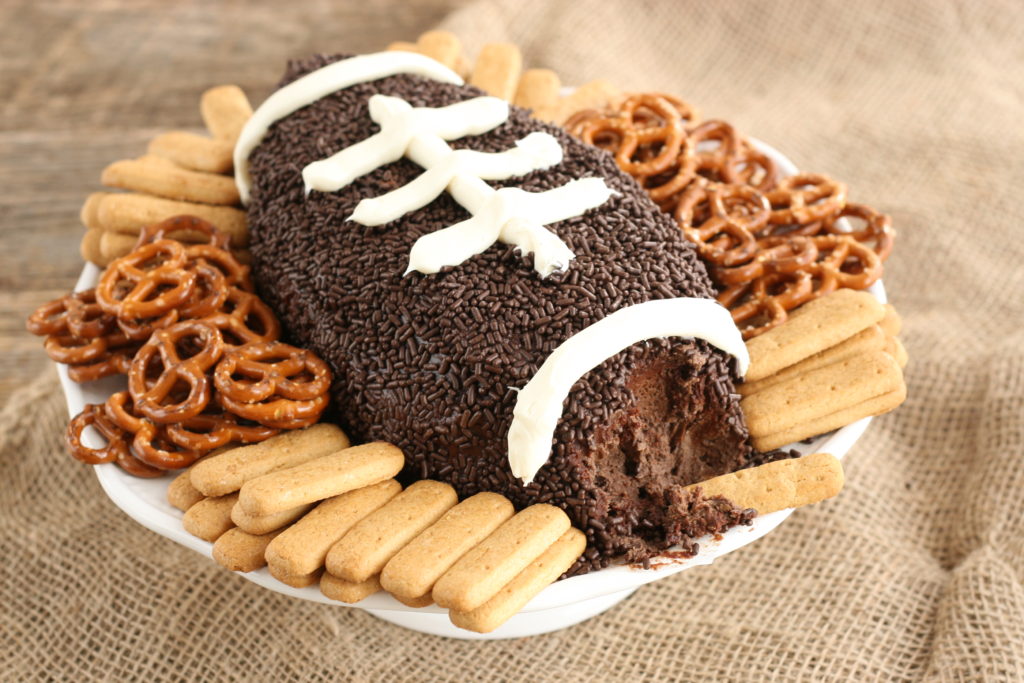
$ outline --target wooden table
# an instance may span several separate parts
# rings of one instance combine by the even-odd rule
[[[412,40],[466,0],[366,0],[362,2],[215,2],[208,0],[184,2],[6,0],[0,4],[0,154],[0,227],[0,405],[13,390],[48,366],[39,340],[25,332],[24,320],[35,307],[68,291],[81,271],[79,207],[88,194],[99,189],[99,173],[110,161],[143,155],[147,141],[163,130],[201,128],[197,98],[209,86],[238,83],[256,104],[266,96],[282,72],[286,59],[316,52],[364,52],[378,50],[395,40]]]

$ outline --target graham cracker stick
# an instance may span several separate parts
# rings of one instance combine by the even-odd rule
[[[514,507],[505,497],[495,493],[483,492],[467,498],[446,512],[440,519],[398,552],[381,571],[381,585],[398,599],[415,601],[427,597],[437,580],[463,555],[482,541],[514,514]]]
[[[148,154],[167,159],[186,169],[210,173],[223,174],[229,173],[233,167],[232,155],[233,151],[232,145],[228,140],[211,138],[184,131],[172,131],[160,134],[151,140],[147,148]]]
[[[266,534],[284,528],[304,515],[314,506],[311,504],[303,505],[266,516],[253,516],[246,513],[237,502],[231,511],[231,518],[235,525],[244,531],[256,535]]]
[[[746,396],[753,394],[792,378],[810,371],[859,354],[875,350],[883,350],[886,345],[886,337],[879,325],[873,325],[834,346],[802,360],[760,380],[741,383],[736,388],[741,395]]]
[[[828,453],[817,453],[801,457],[781,460],[723,475],[686,487],[690,490],[698,486],[706,497],[723,496],[741,508],[753,508],[761,515],[781,510],[815,503],[837,495],[844,484],[844,475],[840,461]]]
[[[257,444],[232,449],[195,464],[191,470],[191,481],[198,490],[209,496],[223,495],[240,489],[246,481],[266,474],[295,466],[348,447],[349,439],[339,427],[329,423],[321,423],[299,430],[287,431]]]
[[[245,211],[236,208],[184,202],[134,193],[95,193],[101,195],[96,202],[95,219],[104,230],[135,235],[139,234],[141,228],[180,215],[192,215],[207,221],[230,236],[230,242],[233,247],[248,246],[249,238]]]
[[[393,445],[381,442],[375,442],[346,449],[324,456],[289,469],[274,472],[247,481],[240,490],[239,500],[243,509],[250,514],[259,516],[281,511],[307,503],[315,502],[392,478],[403,468],[404,462],[402,451]]]
[[[445,66],[454,70],[462,50],[460,41],[455,35],[446,31],[435,30],[426,32],[419,36],[414,50],[439,62]]]
[[[320,582],[320,590],[327,598],[351,604],[356,603],[369,596],[380,591],[381,587],[377,575],[361,582],[354,583],[332,576],[329,572],[324,572]]]
[[[451,610],[448,615],[453,624],[461,628],[480,633],[487,633],[493,631],[513,616],[534,597],[570,568],[586,548],[586,536],[579,530],[570,528],[534,561],[524,569],[485,603],[470,612]]]
[[[621,96],[620,90],[608,81],[601,79],[587,83],[581,86],[568,96],[560,99],[555,104],[534,111],[534,117],[546,121],[559,125],[563,124],[573,113],[586,109],[603,109],[616,100]]]
[[[360,521],[329,550],[325,560],[327,571],[335,576],[356,583],[378,575],[390,559],[400,550],[458,502],[457,494],[450,485],[430,480],[422,480],[416,482]]]
[[[106,167],[101,176],[101,182],[106,186],[141,192],[171,199],[216,205],[236,205],[241,201],[233,177],[187,170],[168,160],[157,156],[148,155],[139,158],[114,162]]]
[[[237,85],[224,85],[209,89],[203,93],[200,103],[200,113],[207,128],[212,136],[226,141],[233,147],[242,129],[252,114],[252,108],[245,94]]]
[[[212,554],[214,560],[219,564],[232,571],[247,572],[253,571],[266,565],[264,554],[266,547],[280,532],[279,530],[260,535],[251,534],[238,528],[234,528],[227,531],[218,538],[214,544]]]
[[[551,505],[539,504],[524,509],[507,521],[482,542],[459,559],[435,584],[432,593],[434,601],[440,606],[463,612],[472,611],[488,601],[562,536],[570,527],[570,522],[564,511]]]
[[[392,478],[381,483],[355,490],[323,501],[271,543],[266,554],[269,565],[283,575],[296,576],[308,575],[322,567],[330,549],[352,529],[357,523],[395,497],[401,490],[400,484]]]
[[[846,359],[795,377],[742,399],[740,404],[748,423],[748,428],[756,444],[764,437],[780,433],[803,432],[805,427],[824,417],[847,409],[900,388],[903,384],[902,374],[895,360],[883,351],[877,350]],[[812,431],[799,438],[814,436],[822,432]]]
[[[768,451],[840,428],[866,417],[881,415],[898,407],[906,399],[906,387],[901,378],[899,385],[894,389],[881,395],[873,397],[859,403],[807,421],[783,431],[752,438],[753,445],[760,451]]]
[[[206,498],[194,504],[186,511],[182,521],[183,527],[187,532],[204,540],[212,542],[234,526],[231,520],[231,510],[239,498],[237,494],[231,494],[225,496]]]
[[[523,73],[518,84],[514,100],[514,105],[534,110],[539,110],[553,106],[557,103],[561,86],[560,78],[555,72],[549,69],[529,69]]]
[[[522,66],[522,58],[518,47],[510,43],[492,43],[484,46],[480,52],[468,84],[478,87],[491,95],[509,101],[515,96],[517,86]]]
[[[841,289],[830,294],[806,303],[795,311],[786,322],[748,341],[747,346],[751,361],[745,379],[751,382],[759,380],[774,374],[780,370],[835,345],[868,327],[877,323],[884,317],[885,309],[869,292]]]

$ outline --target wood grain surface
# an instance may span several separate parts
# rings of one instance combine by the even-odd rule
[[[0,184],[0,361],[0,406],[11,392],[50,365],[39,340],[25,332],[24,320],[36,306],[69,290],[81,270],[79,208],[88,193],[100,189],[99,172],[112,160],[144,154],[147,141],[164,129],[201,129],[198,105],[199,93],[212,86],[231,82],[242,87],[255,104],[263,100],[282,73],[287,59],[317,52],[364,52],[378,50],[395,40],[413,40],[466,0],[390,0],[290,2],[169,2],[161,0],[91,0],[87,1],[4,0],[0,5]]]

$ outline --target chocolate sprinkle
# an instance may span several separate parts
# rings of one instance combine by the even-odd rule
[[[541,192],[580,177],[602,177],[619,194],[584,215],[549,226],[577,256],[567,271],[542,280],[532,268],[532,257],[501,243],[438,275],[404,274],[412,244],[420,236],[469,217],[446,193],[424,208],[383,226],[369,227],[345,221],[361,198],[381,195],[410,181],[423,170],[405,158],[372,172],[338,192],[304,194],[301,169],[379,131],[368,115],[367,98],[378,93],[402,97],[415,106],[439,107],[480,95],[482,91],[400,75],[338,91],[274,124],[251,158],[253,200],[249,209],[254,267],[261,294],[281,317],[289,341],[315,350],[336,373],[332,389],[337,419],[355,441],[386,440],[399,446],[407,457],[404,479],[433,478],[450,482],[462,497],[485,491],[501,492],[519,508],[543,501],[563,508],[588,538],[588,549],[569,574],[606,566],[615,557],[640,562],[675,543],[695,553],[694,537],[749,521],[750,515],[723,500],[706,501],[696,493],[682,494],[678,487],[745,466],[752,454],[734,386],[734,360],[703,342],[678,339],[641,342],[608,360],[578,381],[568,398],[554,440],[551,458],[528,487],[513,477],[507,463],[506,438],[517,393],[560,342],[618,309],[652,299],[714,296],[706,271],[670,217],[658,210],[632,178],[622,174],[609,154],[571,139],[564,131],[529,118],[526,111],[512,106],[509,121],[490,133],[451,142],[453,147],[498,153],[534,130],[548,131],[561,142],[565,159],[555,167],[494,185]],[[343,57],[318,56],[290,64],[283,84]]]

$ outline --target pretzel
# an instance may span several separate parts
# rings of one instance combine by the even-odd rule
[[[822,233],[841,235],[848,235],[860,243],[869,243],[882,262],[887,259],[893,248],[894,236],[891,217],[863,204],[855,204],[847,203],[841,210],[823,220],[821,226]],[[865,224],[863,228],[847,232],[840,229],[836,224],[839,219],[852,217],[862,220]]]
[[[732,267],[714,266],[711,271],[716,282],[727,286],[746,283],[771,273],[788,274],[808,267],[817,261],[819,254],[818,246],[813,238],[802,236],[782,236],[757,239],[757,255],[748,263]]]
[[[564,119],[569,133],[612,153],[621,169],[633,176],[662,210],[673,214],[688,239],[694,242],[722,295],[718,298],[742,309],[734,312],[743,321],[759,320],[764,323],[748,326],[747,335],[759,333],[784,320],[788,310],[802,301],[838,287],[866,288],[882,274],[880,264],[891,252],[894,237],[890,218],[868,207],[846,203],[846,185],[820,174],[800,174],[781,180],[777,163],[754,147],[728,123],[720,120],[700,121],[694,110],[682,101],[660,92],[631,96],[603,110],[582,108]],[[840,218],[859,218],[865,225],[851,231],[837,224]],[[684,134],[677,147],[676,138],[665,134],[677,124],[684,127]],[[831,239],[846,236],[854,243]]]
[[[184,269],[187,258],[184,246],[180,243],[172,240],[159,240],[140,247],[126,256],[113,261],[101,277],[96,289],[96,300],[105,311],[121,318],[156,318],[184,303],[193,293],[197,279],[195,274]]]
[[[70,454],[78,460],[87,464],[102,464],[116,462],[121,455],[128,450],[128,445],[123,436],[106,418],[100,405],[87,404],[83,410],[69,422],[65,436],[65,443]],[[85,428],[93,425],[107,441],[104,447],[96,449],[85,446],[80,439]]]
[[[148,225],[140,229],[135,248],[168,238],[169,233],[180,231],[200,232],[207,237],[207,243],[224,250],[229,249],[230,235],[218,229],[210,222],[192,215],[178,215],[159,222]]]
[[[144,342],[148,340],[156,330],[165,328],[178,322],[181,316],[177,309],[173,309],[158,317],[152,318],[117,318],[116,323],[119,330],[131,341]]]
[[[197,279],[195,292],[191,300],[184,303],[178,310],[179,317],[183,320],[202,318],[215,314],[223,307],[227,300],[229,289],[227,279],[221,269],[202,259],[188,263],[188,269],[196,274]]]
[[[131,475],[146,478],[162,476],[165,472],[139,461],[132,453],[127,442],[127,433],[108,417],[103,405],[87,404],[84,411],[70,421],[66,433],[66,445],[70,454],[77,459],[88,464],[103,464],[113,462]],[[93,426],[107,442],[106,446],[100,449],[94,449],[84,446],[81,441],[82,431],[89,426]]]
[[[129,392],[121,391],[112,395],[103,406],[107,418],[124,432],[133,435],[132,448],[135,457],[145,465],[158,470],[179,469],[189,466],[207,451],[180,447],[168,439],[164,428],[143,417],[138,416],[138,407],[132,400]]]
[[[218,400],[225,409],[239,416],[271,427],[294,428],[314,423],[327,405],[327,394],[331,381],[331,373],[325,362],[310,352],[279,342],[266,342],[245,345],[228,351],[214,371],[214,383],[218,392]]]
[[[249,267],[240,264],[229,249],[230,235],[220,230],[208,221],[191,215],[180,215],[141,228],[135,249],[167,238],[170,233],[184,231],[191,233],[199,233],[205,236],[207,241],[203,243],[185,245],[186,256],[190,264],[202,260],[219,269],[227,281],[228,286],[236,286],[250,292],[254,291],[249,272]],[[202,317],[182,315],[183,319],[190,317]]]
[[[209,403],[211,396],[211,385],[206,373],[222,356],[225,344],[219,330],[215,327],[200,321],[185,321],[155,332],[152,337],[136,354],[129,372],[129,390],[141,414],[160,424],[179,422],[199,415]],[[179,401],[170,395],[180,382],[188,386],[188,393]],[[154,366],[155,360],[160,373],[151,381],[147,375]],[[195,350],[186,348],[184,342],[195,344]],[[183,359],[181,353],[182,348],[188,355]]]
[[[68,366],[67,371],[70,379],[78,383],[93,381],[115,375],[128,373],[132,359],[138,347],[134,345],[129,345],[119,349],[109,349],[97,359],[89,363]]]
[[[224,305],[220,311],[202,320],[221,331],[226,346],[230,347],[253,343],[277,341],[280,335],[280,324],[272,310],[255,295],[237,288],[230,288]]]
[[[820,174],[801,173],[781,180],[776,189],[768,193],[767,197],[773,208],[768,221],[774,224],[805,224],[822,220],[841,210],[845,205],[846,185]]]
[[[31,333],[40,336],[68,333],[80,338],[93,338],[105,335],[113,329],[115,319],[104,312],[96,301],[94,288],[78,292],[74,292],[42,305],[31,314],[26,325]]]
[[[794,273],[769,275],[750,282],[729,287],[719,294],[717,301],[730,310],[734,321],[741,330],[744,339],[748,339],[764,332],[784,322],[787,318],[787,311],[813,298],[815,291],[812,273],[805,271],[799,271]]]
[[[165,435],[169,441],[184,449],[206,452],[233,442],[254,443],[263,441],[279,433],[280,429],[258,425],[242,425],[234,414],[224,412],[219,414],[202,413],[179,423],[165,425]]]

